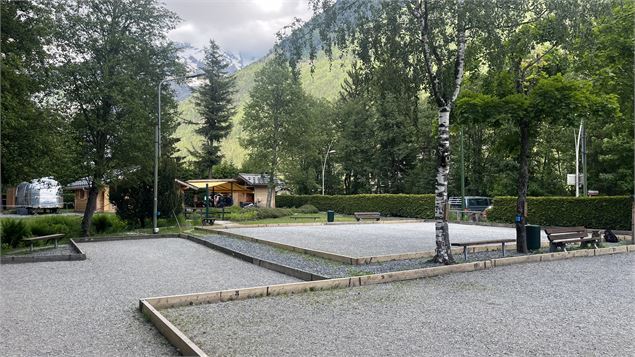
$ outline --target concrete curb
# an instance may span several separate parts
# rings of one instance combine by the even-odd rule
[[[191,235],[185,234],[179,234],[179,237],[205,246],[255,265],[274,271],[287,275],[292,276],[305,281],[309,281],[324,280],[329,278],[315,274],[291,267],[273,262],[261,259],[220,246],[213,243]]]
[[[41,262],[64,261],[79,261],[86,260],[86,255],[77,245],[73,239],[70,239],[69,244],[72,250],[76,251],[76,254],[60,254],[56,255],[28,256],[0,256],[0,264],[10,264],[33,263]]]

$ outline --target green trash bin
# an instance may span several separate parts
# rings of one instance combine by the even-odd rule
[[[335,212],[332,210],[327,210],[327,222],[334,222],[334,220]]]
[[[540,239],[540,231],[541,227],[538,225],[526,225],[527,246],[528,250],[536,250],[540,249],[541,244]]]

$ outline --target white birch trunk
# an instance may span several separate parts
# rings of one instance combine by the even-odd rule
[[[448,222],[447,222],[448,184],[449,162],[450,157],[449,126],[450,109],[446,108],[442,108],[439,112],[438,135],[437,162],[437,171],[435,195],[435,222],[436,254],[435,259],[437,262],[446,264],[455,262],[454,261],[450,248]]]

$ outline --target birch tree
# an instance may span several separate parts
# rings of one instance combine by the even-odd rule
[[[435,230],[436,250],[435,261],[446,265],[455,262],[450,249],[448,222],[448,177],[450,161],[450,115],[460,91],[468,57],[478,58],[479,52],[499,44],[506,31],[524,21],[530,21],[538,2],[518,0],[499,1],[479,0],[412,0],[373,2],[352,0],[348,1],[312,0],[311,4],[317,15],[307,25],[290,31],[287,49],[292,65],[297,62],[302,54],[297,44],[304,42],[309,48],[309,57],[314,59],[315,51],[314,31],[319,34],[322,50],[332,59],[334,47],[351,49],[357,57],[366,62],[373,62],[374,46],[384,40],[375,36],[382,28],[398,26],[402,32],[399,37],[412,49],[411,55],[401,59],[413,65],[411,69],[420,71],[426,75],[420,89],[426,90],[422,95],[435,103],[438,111],[435,200]],[[383,16],[396,8],[398,16],[394,18]],[[474,70],[478,70],[479,61],[474,61]]]

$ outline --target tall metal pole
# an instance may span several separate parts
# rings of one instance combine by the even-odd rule
[[[582,155],[583,177],[583,191],[582,195],[585,197],[588,196],[587,173],[587,155],[586,130],[584,126],[584,121],[583,119],[582,130]]]
[[[160,152],[160,139],[161,117],[161,92],[162,86],[165,82],[174,80],[194,78],[203,76],[206,73],[200,73],[198,74],[178,77],[168,78],[161,80],[158,86],[158,102],[157,121],[155,127],[155,147],[154,170],[154,181],[153,204],[153,233],[160,233],[157,225],[158,211],[158,175]]]
[[[465,208],[465,175],[464,164],[465,166],[464,159],[464,143],[463,128],[461,128],[460,133],[460,152],[461,168],[460,172],[461,178],[461,207],[463,211]]]
[[[331,150],[331,147],[332,143],[329,143],[329,144],[326,151],[323,163],[322,172],[322,195],[325,195],[325,168],[327,160],[329,153],[335,152],[333,151],[335,150]]]
[[[155,234],[159,233],[157,218],[158,218],[158,171],[160,151],[160,146],[159,142],[160,134],[161,110],[161,90],[163,83],[170,79],[161,80],[158,86],[158,111],[157,122],[155,126],[155,145],[154,176],[153,199],[153,233]]]

